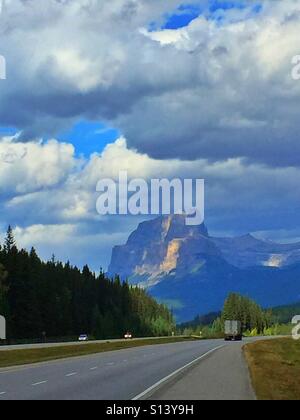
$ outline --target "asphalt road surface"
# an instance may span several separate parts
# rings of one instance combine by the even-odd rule
[[[72,359],[67,359],[23,367],[10,368],[0,370],[0,400],[95,400],[172,399],[176,400],[191,399],[256,399],[251,387],[247,366],[242,356],[241,343],[226,343],[222,340],[208,340],[149,346],[104,353]]]

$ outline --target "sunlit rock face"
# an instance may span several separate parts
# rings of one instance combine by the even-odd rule
[[[168,244],[166,257],[165,258],[160,267],[160,271],[162,272],[166,272],[168,273],[177,268],[177,263],[179,258],[181,246],[182,246],[183,240],[179,239],[174,239]]]
[[[279,268],[283,266],[286,259],[286,256],[277,254],[278,255],[272,255],[263,265],[267,267],[272,267]]]
[[[178,321],[190,320],[197,315],[220,310],[227,295],[233,291],[250,296],[264,306],[273,306],[300,301],[300,243],[284,245],[258,239],[250,235],[232,238],[214,238],[209,236],[206,226],[186,226],[184,215],[171,217],[160,217],[154,220],[141,223],[130,236],[126,245],[114,247],[108,275],[113,276],[118,273],[123,280],[128,280],[130,284],[148,289],[151,294],[171,307]]]
[[[205,225],[195,226],[186,226],[185,220],[185,216],[168,216],[158,218],[149,222],[145,222],[140,224],[136,231],[131,234],[125,246],[118,246],[113,249],[112,258],[109,270],[109,274],[113,275],[117,273],[124,279],[128,279],[133,283],[141,283],[145,286],[152,285],[158,281],[160,277],[173,271],[186,266],[188,262],[193,264],[200,252],[206,253],[218,251],[208,238],[208,233]],[[214,248],[211,252],[209,248]]]

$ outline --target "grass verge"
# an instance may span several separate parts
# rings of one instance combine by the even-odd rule
[[[244,352],[249,366],[253,384],[258,400],[300,400],[300,341],[296,341],[291,338],[283,338],[266,341],[263,341],[249,344],[244,347]]]
[[[18,350],[0,351],[0,368],[4,368],[8,367],[17,366],[42,362],[89,355],[111,351],[123,350],[124,349],[153,345],[174,343],[187,341],[191,341],[194,339],[186,337],[188,338],[164,338],[160,339],[119,342],[110,342],[98,344],[91,343],[80,345],[44,348],[36,349]]]

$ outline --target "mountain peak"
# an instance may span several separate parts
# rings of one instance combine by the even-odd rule
[[[126,245],[122,246],[118,246],[113,249],[112,259],[109,269],[109,275],[120,274],[122,278],[128,278],[141,277],[143,282],[143,277],[157,278],[162,273],[170,272],[176,269],[183,253],[185,254],[185,259],[190,260],[187,256],[189,252],[192,258],[195,253],[205,249],[205,253],[212,253],[215,251],[208,251],[207,247],[215,248],[214,244],[210,243],[206,226],[203,224],[199,226],[186,226],[186,215],[173,215],[171,216],[161,216],[155,219],[141,223],[135,231],[130,235]]]
[[[180,239],[203,236],[208,237],[208,232],[206,226],[203,224],[199,226],[186,226],[186,215],[173,215],[171,216],[161,216],[152,220],[140,223],[137,229],[129,237],[127,244],[128,245],[140,243],[160,242],[169,242],[174,239]]]
[[[262,242],[262,241],[256,238],[250,233],[243,235],[238,238],[236,239],[238,239],[251,242]]]
[[[208,231],[205,225],[203,224],[196,226],[188,226],[186,223],[186,215],[173,215],[171,216],[164,216],[160,218],[161,220],[163,232],[166,240],[169,241],[173,239],[177,239],[191,237],[205,236],[208,237]]]

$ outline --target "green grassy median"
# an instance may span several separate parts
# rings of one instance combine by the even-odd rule
[[[0,368],[4,368],[54,360],[90,355],[104,352],[121,350],[131,348],[153,345],[174,343],[187,341],[191,341],[191,338],[184,338],[170,338],[154,339],[120,342],[110,342],[98,344],[96,343],[89,343],[80,345],[57,347],[41,348],[37,349],[17,350],[0,351]]]
[[[291,338],[283,338],[266,341],[257,342],[252,344],[248,344],[244,348],[245,355],[249,366],[253,384],[258,400],[300,400],[300,341],[296,341]]]

